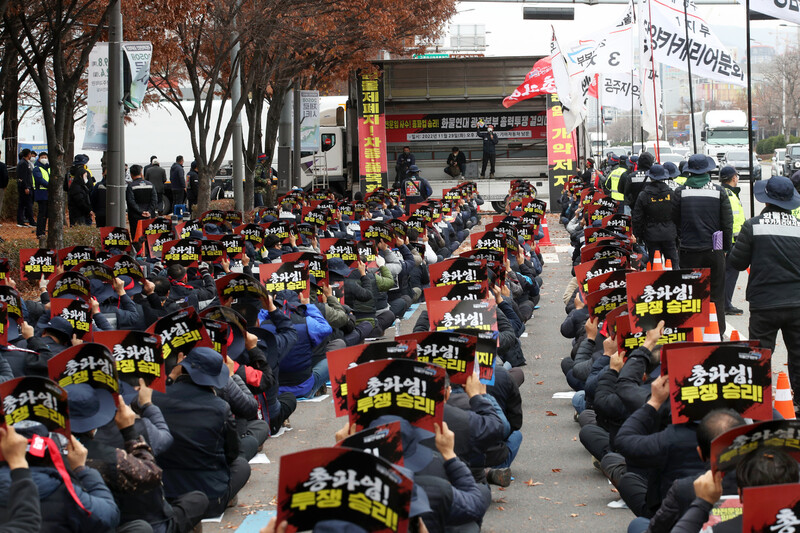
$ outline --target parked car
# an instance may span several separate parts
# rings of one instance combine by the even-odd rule
[[[786,167],[785,163],[786,149],[777,149],[773,152],[772,159],[772,175],[786,176]]]
[[[726,154],[723,165],[730,165],[735,168],[740,179],[750,179],[750,171],[747,151],[741,151],[733,150]],[[760,180],[762,176],[761,159],[754,154],[752,154],[753,168],[753,180]]]
[[[794,144],[787,144],[784,159],[784,171],[789,177],[800,169],[800,146],[799,142]]]

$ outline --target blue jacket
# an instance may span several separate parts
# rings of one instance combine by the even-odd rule
[[[179,189],[186,189],[185,173],[182,165],[176,162],[171,165],[170,171],[170,180],[172,190]]]
[[[41,507],[42,524],[41,531],[58,532],[114,531],[120,520],[120,513],[112,495],[98,471],[88,467],[81,468],[72,474],[72,482],[77,496],[86,510],[82,510],[73,499],[55,468],[51,466],[30,466],[30,474],[38,490]],[[11,486],[11,472],[6,464],[0,468],[0,523],[6,524],[9,520],[7,504],[9,500],[9,490]]]
[[[277,294],[278,301],[283,300],[282,314],[290,319],[293,327],[297,334],[297,340],[286,356],[282,358],[279,364],[280,376],[280,383],[282,387],[290,387],[304,384],[311,377],[312,359],[312,353],[315,347],[322,343],[333,331],[317,307],[313,305],[300,305],[298,295],[291,291],[283,291]],[[261,327],[275,333],[276,329],[274,324],[265,322],[272,318],[263,308],[259,314],[259,319],[262,323]]]
[[[34,201],[48,201],[48,191],[49,181],[44,179],[42,172],[42,168],[47,172],[51,171],[49,165],[45,166],[41,165],[37,159],[32,174],[34,182]]]
[[[478,131],[478,136],[483,139],[483,152],[489,154],[493,154],[497,151],[495,147],[498,143],[499,139],[496,133],[485,130],[481,131]]]

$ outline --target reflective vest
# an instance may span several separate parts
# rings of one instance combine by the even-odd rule
[[[49,182],[50,174],[49,169],[45,169],[44,167],[38,167],[38,168],[41,173],[42,178],[45,182],[49,184]],[[35,189],[47,189],[47,186],[43,187],[38,186],[35,181],[34,179],[34,185]]]
[[[684,185],[687,179],[687,177],[685,176],[679,176],[673,179],[679,185]]]
[[[622,192],[619,191],[619,185],[620,179],[627,169],[620,167],[610,173],[608,177],[605,182],[605,186],[610,192],[611,196],[613,200],[622,201],[624,200],[624,196]]]
[[[733,190],[723,187],[728,196],[733,216],[733,242],[735,242],[736,237],[739,233],[745,220],[744,210],[741,201]]]
[[[800,207],[798,207],[791,211],[792,215],[796,218],[800,219]]]

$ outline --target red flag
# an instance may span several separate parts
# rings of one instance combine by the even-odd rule
[[[526,76],[525,81],[509,96],[503,100],[503,107],[508,108],[520,101],[547,94],[551,94],[556,92],[556,86],[552,70],[551,57],[548,56],[537,61],[530,72]]]

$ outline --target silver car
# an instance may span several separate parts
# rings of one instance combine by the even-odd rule
[[[775,175],[786,176],[785,158],[786,154],[786,149],[777,149],[773,152],[772,159],[772,175],[775,176]]]
[[[729,165],[733,166],[736,170],[741,179],[749,179],[750,171],[747,151],[731,151],[726,154],[723,165],[721,166]],[[762,170],[759,158],[754,154],[752,154],[754,180],[760,180],[762,175]]]

